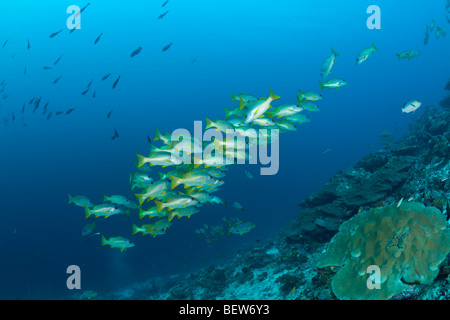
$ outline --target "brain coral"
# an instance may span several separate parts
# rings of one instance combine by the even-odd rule
[[[341,225],[338,232],[330,242],[327,251],[319,257],[316,263],[316,267],[341,266],[332,279],[332,290],[339,299],[388,299],[408,288],[410,284],[431,284],[439,272],[439,266],[450,251],[450,234],[446,226],[446,220],[439,210],[433,207],[426,207],[420,203],[411,203],[407,202],[398,207],[394,205],[371,209],[356,215]],[[379,289],[373,288],[373,284],[378,282],[368,267],[374,265],[380,268]]]

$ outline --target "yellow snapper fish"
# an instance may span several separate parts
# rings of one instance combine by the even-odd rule
[[[141,155],[137,155],[138,159],[138,167],[140,167],[147,163],[149,163],[151,167],[152,166],[156,166],[157,165],[165,167],[168,166],[179,164],[180,161],[181,163],[181,159],[176,153],[160,152],[157,152],[150,154],[149,157],[145,157]]]
[[[111,248],[119,248],[121,252],[122,252],[128,248],[136,246],[135,245],[135,244],[129,240],[125,238],[120,236],[118,237],[111,237],[108,239],[105,238],[104,235],[101,235],[102,242],[101,243],[102,246],[106,245],[110,245]]]
[[[171,226],[171,224],[168,220],[167,218],[163,218],[150,225],[154,230],[162,230],[164,231]]]
[[[311,120],[305,115],[301,113],[299,113],[289,116],[286,117],[285,120],[298,124],[304,123],[306,122],[310,122]]]
[[[229,110],[231,109],[224,108],[225,113],[225,117],[227,120],[231,117],[233,116],[240,117],[244,115],[244,113],[240,106],[238,106],[233,109]]]
[[[136,224],[132,223],[132,235],[134,235],[140,232],[142,235],[146,235],[150,234],[150,233],[153,228],[154,227],[148,224],[145,224],[140,227],[139,228]]]
[[[270,107],[270,103],[275,100],[280,98],[281,97],[275,95],[272,90],[271,88],[270,90],[269,99],[261,99],[256,102],[253,104],[248,112],[247,116],[244,123],[246,124],[251,123],[256,119],[257,119],[263,115]]]
[[[322,80],[323,80],[333,71],[331,70],[335,62],[335,58],[340,55],[332,48],[331,49],[332,52],[330,56],[326,58],[322,65],[321,74]]]
[[[303,92],[299,90],[298,91],[298,97],[297,95],[298,101],[300,101],[304,99],[310,101],[318,101],[323,99],[322,95],[313,91],[309,91]]]
[[[108,201],[114,204],[122,205],[128,208],[133,209],[137,209],[138,207],[138,205],[125,197],[120,195],[116,195],[108,196],[104,195],[104,202],[106,202]]]
[[[157,212],[157,208],[158,207],[154,206],[150,208],[146,210],[145,210],[141,208],[137,209],[139,210],[139,219],[141,219],[146,216],[150,218],[157,217],[163,217],[166,215],[166,211],[164,210]]]
[[[323,82],[319,80],[319,82],[321,90],[324,90],[325,88],[332,89],[330,88],[335,88],[337,89],[346,85],[347,85],[347,82],[345,80],[341,79],[330,79],[329,81]]]
[[[283,104],[275,109],[275,110],[271,112],[267,112],[267,115],[272,118],[276,117],[279,118],[288,116],[301,112],[304,108],[298,105],[294,104]]]
[[[68,195],[69,199],[69,203],[67,204],[71,204],[72,203],[80,207],[86,207],[90,208],[93,207],[93,203],[86,197],[81,195],[79,195],[72,197],[69,193]]]
[[[157,207],[157,212],[159,212],[165,208],[168,208],[169,211],[175,209],[184,208],[192,206],[199,204],[199,201],[194,198],[190,196],[184,195],[179,195],[167,199],[163,202],[156,200],[154,201]]]
[[[235,102],[233,101],[242,99],[245,102],[252,101],[256,101],[257,99],[257,98],[249,94],[243,93],[241,93],[237,95],[233,94],[233,92],[231,92],[232,98],[231,102]]]
[[[402,109],[402,112],[405,113],[409,113],[413,112],[413,113],[421,106],[421,102],[417,100],[412,100],[405,103],[405,104]]]
[[[135,172],[130,175],[130,183],[132,186],[132,191],[135,187],[142,188],[147,187],[153,183],[153,178],[150,177],[148,173],[144,172]]]
[[[302,102],[301,100],[299,107],[309,112],[316,112],[320,111],[320,109],[316,104],[312,102],[307,100],[303,100]]]
[[[96,219],[97,218],[102,216],[106,218],[107,218],[112,215],[123,214],[129,215],[130,211],[127,209],[119,205],[111,204],[102,204],[95,206],[91,209],[90,210],[87,206],[83,207],[85,208],[85,216],[87,219],[90,215],[94,215]]]
[[[228,227],[227,228],[227,235],[235,234],[242,235],[252,230],[255,226],[253,223],[244,221],[240,221]]]
[[[159,130],[157,128],[156,131],[156,135],[154,139],[154,141],[156,141],[160,140],[166,145],[170,145],[171,143],[171,134],[167,133],[165,135],[161,134]]]
[[[217,131],[226,132],[226,130],[233,130],[234,132],[234,125],[230,123],[227,121],[222,120],[218,120],[215,122],[214,122],[208,118],[206,118],[206,129],[212,128],[216,128]]]
[[[192,214],[194,214],[200,211],[198,208],[194,207],[190,206],[192,207],[181,208],[170,211],[167,216],[168,216],[168,220],[169,222],[176,216],[177,216],[179,220],[181,217],[185,217],[190,218]]]
[[[201,204],[208,202],[211,197],[209,193],[203,191],[197,190],[190,192],[189,195],[190,196],[196,199]]]
[[[268,127],[273,126],[276,124],[269,118],[263,117],[259,117],[261,118],[255,119],[252,123],[253,125],[257,125],[261,127]],[[268,112],[267,113],[268,115]]]
[[[230,138],[232,139],[226,139],[226,138],[222,140],[213,138],[215,149],[216,149],[220,152],[221,149],[222,151],[224,146],[227,149],[235,149],[242,150],[246,148],[246,146],[245,141],[244,141],[237,139],[237,140],[232,137]]]
[[[154,198],[160,195],[163,195],[168,189],[170,185],[168,181],[164,180],[160,180],[155,182],[150,186],[145,189],[143,194],[135,194],[138,200],[140,205],[142,205],[142,203],[148,199],[152,200]]]
[[[192,186],[198,187],[210,184],[217,180],[213,177],[213,176],[207,173],[201,172],[192,172],[186,174],[182,177],[170,176],[171,182],[172,182],[171,189],[173,189],[179,185],[182,184],[186,187],[194,187]]]
[[[366,61],[377,51],[379,51],[372,42],[371,47],[366,48],[359,52],[359,53],[356,59],[356,64],[358,65]]]

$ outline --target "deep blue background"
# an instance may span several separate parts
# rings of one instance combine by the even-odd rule
[[[244,247],[269,238],[299,214],[297,203],[324,184],[338,170],[348,168],[361,157],[380,148],[378,135],[384,130],[390,130],[398,140],[406,131],[407,126],[424,108],[414,114],[401,114],[401,107],[409,99],[419,99],[426,105],[437,104],[444,94],[443,87],[449,76],[449,38],[434,40],[434,34],[425,48],[423,44],[425,25],[436,19],[437,25],[449,27],[445,18],[444,1],[398,1],[268,0],[249,1],[233,0],[172,0],[162,9],[162,1],[94,1],[82,15],[82,28],[69,35],[66,8],[73,3],[83,7],[88,1],[30,1],[2,0],[0,4],[0,45],[9,40],[0,53],[0,81],[7,80],[6,92],[9,96],[0,108],[0,299],[67,298],[73,295],[66,287],[66,267],[72,264],[80,265],[82,273],[82,288],[104,293],[151,277],[186,272],[231,256]],[[319,113],[309,114],[312,123],[301,124],[297,132],[282,134],[280,142],[280,170],[276,176],[258,176],[258,166],[235,166],[226,177],[226,183],[217,195],[229,202],[240,201],[247,210],[239,213],[230,206],[208,205],[190,219],[177,220],[166,235],[154,238],[130,235],[133,218],[117,217],[96,220],[98,229],[108,236],[121,235],[133,239],[137,245],[124,253],[101,246],[98,238],[87,242],[80,234],[85,221],[83,208],[67,204],[67,193],[87,195],[94,203],[101,203],[104,194],[122,194],[133,198],[128,181],[138,154],[148,154],[147,134],[153,137],[156,128],[164,132],[180,128],[193,129],[194,120],[224,119],[223,107],[232,107],[230,91],[267,96],[270,88],[282,98],[273,104],[293,103],[298,90],[319,90],[320,69],[332,46],[339,54],[331,76],[346,79],[348,87],[324,91]],[[224,215],[254,222],[257,228],[242,236],[225,237],[209,246],[193,232],[204,223],[219,224]],[[41,106],[50,99],[49,110],[54,112],[77,108],[71,115],[53,116],[48,122],[39,110],[32,115],[28,101],[34,96],[42,96]],[[373,3],[381,7],[382,30],[366,29],[366,8]],[[356,53],[373,43],[380,51],[361,65],[355,66]],[[398,61],[394,53],[412,49],[422,50],[422,56],[410,61]],[[19,120],[4,127],[3,118],[12,112]],[[42,70],[43,65],[51,65],[61,54],[63,59],[51,70]],[[252,171],[255,177],[252,181],[243,176],[244,168]],[[143,49],[140,55],[130,59],[130,53],[141,45]],[[92,90],[85,96],[80,95],[93,78]],[[119,74],[122,78],[115,90],[110,87]],[[24,102],[26,107],[23,127],[20,113]],[[64,31],[51,40],[48,35],[60,29]],[[165,53],[161,49],[171,41],[174,45]],[[121,137],[111,142],[116,127]],[[106,73],[113,73],[107,81],[100,81]],[[163,19],[157,19],[166,9],[170,11]],[[102,31],[103,35],[96,46],[94,41]],[[63,76],[55,86],[52,82],[57,76]],[[110,120],[105,114],[114,109]],[[27,50],[27,38],[32,48]]]

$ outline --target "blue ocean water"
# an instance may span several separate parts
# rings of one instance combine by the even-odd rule
[[[92,1],[81,15],[81,29],[71,33],[66,24],[70,5],[86,6],[87,1],[27,1],[1,0],[0,80],[6,82],[0,103],[0,241],[2,245],[0,271],[0,299],[56,299],[73,297],[73,292],[66,287],[67,265],[79,265],[82,273],[82,288],[103,294],[149,278],[187,272],[224,260],[246,247],[269,238],[298,215],[298,202],[324,184],[336,171],[348,168],[364,155],[381,148],[379,134],[386,130],[392,132],[395,140],[402,138],[414,118],[423,112],[424,107],[411,114],[401,113],[405,101],[419,99],[424,106],[439,104],[450,68],[448,38],[432,39],[426,47],[423,43],[425,27],[432,19],[448,28],[443,1],[386,1],[277,0],[243,1],[171,0],[162,8],[163,1]],[[223,107],[232,108],[230,92],[244,92],[267,98],[270,88],[282,98],[275,104],[294,103],[298,90],[319,90],[321,62],[331,54],[331,46],[339,53],[331,76],[345,79],[349,85],[338,90],[324,90],[319,112],[308,114],[312,122],[299,125],[296,132],[282,133],[280,139],[280,166],[277,175],[259,176],[260,165],[232,166],[225,179],[226,183],[217,194],[230,204],[237,200],[245,206],[245,212],[236,211],[232,206],[206,205],[194,216],[176,221],[166,234],[155,238],[131,234],[131,222],[142,223],[135,215],[95,219],[97,230],[109,236],[122,235],[133,240],[137,245],[124,252],[101,245],[99,237],[81,237],[81,230],[87,222],[82,208],[68,204],[68,194],[88,196],[95,204],[103,202],[103,195],[120,194],[135,200],[129,184],[129,174],[135,170],[136,154],[147,155],[151,149],[146,136],[154,137],[155,131],[170,132],[178,128],[193,130],[194,121],[224,119]],[[235,217],[255,223],[255,229],[241,236],[225,236],[210,245],[193,231],[205,224],[220,224],[223,217]],[[369,30],[366,25],[368,7],[374,4],[381,8],[381,30]],[[379,50],[368,61],[356,67],[356,54],[373,43]],[[421,55],[409,61],[398,61],[394,53],[413,49],[421,50]],[[42,97],[39,109],[33,113],[32,97]],[[46,101],[53,116],[48,120],[42,109]],[[130,53],[142,46],[142,52],[131,59]],[[76,109],[69,115],[55,115],[71,108]],[[255,175],[251,180],[244,176],[244,169]],[[111,140],[116,128],[120,138]],[[92,80],[91,91],[82,94]],[[120,80],[113,90],[112,85],[120,74]],[[174,43],[167,51],[161,49],[170,43]],[[60,34],[50,38],[51,34],[60,30]],[[110,77],[102,82],[102,77],[109,73]]]

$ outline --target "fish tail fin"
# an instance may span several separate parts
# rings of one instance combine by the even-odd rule
[[[373,43],[371,44],[372,48],[376,51],[379,51],[375,46]]]
[[[87,219],[91,214],[91,210],[86,206],[84,206],[85,212],[85,218]]]
[[[69,194],[68,193],[69,200],[68,204],[71,204],[73,201],[73,199],[71,195]]]
[[[108,244],[108,242],[106,238],[105,238],[103,234],[101,234],[101,245],[103,246]]]
[[[144,216],[143,212],[144,214],[145,211],[140,207],[138,208],[139,212],[139,219],[142,219]]]
[[[171,222],[171,220],[175,217],[176,213],[175,215],[174,211],[170,211],[167,213],[168,219],[168,221]]]
[[[109,201],[108,200],[108,198],[105,194],[103,197],[103,202]]]
[[[136,198],[137,198],[140,205],[142,205],[145,201],[146,199],[145,194],[135,194]]]
[[[143,156],[138,154],[137,156],[138,160],[138,164],[137,167],[139,167],[143,166],[146,162],[146,158]]]
[[[208,118],[206,118],[206,129],[207,129],[213,126],[214,124],[214,122]]]
[[[153,201],[155,202],[157,208],[157,212],[161,212],[159,211],[163,210],[164,206],[163,207],[163,202],[157,200]]]
[[[304,95],[302,91],[300,90],[298,90],[297,101],[298,102],[304,99]]]
[[[237,96],[232,92],[231,91],[232,98],[231,102],[235,102],[233,101],[237,100]]]
[[[171,175],[169,175],[171,182],[171,189],[173,189],[178,186],[178,185],[182,183],[182,179],[178,177]]]
[[[138,230],[138,226],[136,224],[132,223],[132,235],[134,235],[139,232]]]
[[[231,115],[231,113],[232,111],[226,108],[224,108],[225,114],[225,118],[228,119]]]
[[[331,50],[333,55],[336,57],[340,55],[337,51],[336,52],[332,46]]]
[[[400,62],[401,59],[400,54],[396,54],[397,57]]]
[[[154,141],[161,140],[161,134],[159,130],[157,129],[156,128],[156,132],[155,136]]]
[[[240,110],[244,109],[245,105],[244,100],[243,101],[242,97],[240,97]]]
[[[269,98],[273,100],[279,99],[281,97],[276,95],[275,95],[272,90],[271,88],[270,91]]]
[[[323,82],[320,80],[319,79],[320,89],[323,90],[324,90],[325,86]]]
[[[161,172],[158,172],[160,179],[161,180],[163,180],[168,177],[165,176],[167,175]]]

